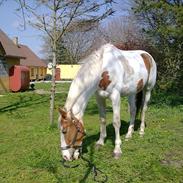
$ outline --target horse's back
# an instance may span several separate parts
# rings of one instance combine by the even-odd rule
[[[107,84],[104,88],[109,91],[116,87],[122,94],[127,95],[138,92],[137,91],[140,84],[144,87],[149,81],[149,85],[151,88],[154,86],[156,78],[156,65],[154,60],[150,54],[145,51],[141,50],[126,51],[122,50],[119,49],[112,45],[108,44],[103,47],[103,57],[102,71],[101,76],[106,80]],[[142,89],[142,87],[139,88]]]

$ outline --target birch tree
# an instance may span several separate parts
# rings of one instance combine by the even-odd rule
[[[103,19],[113,14],[112,5],[112,0],[34,0],[30,1],[26,0],[16,0],[19,2],[20,6],[19,10],[21,11],[25,20],[36,29],[43,31],[48,35],[51,41],[52,53],[52,80],[51,85],[50,108],[50,124],[53,125],[54,121],[54,111],[55,91],[56,87],[55,78],[56,65],[57,61],[56,59],[57,49],[57,41],[61,39],[70,27],[73,22],[77,22],[77,25],[81,26],[87,22],[92,22],[90,23],[98,22]]]

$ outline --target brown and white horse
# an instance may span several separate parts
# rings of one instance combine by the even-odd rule
[[[130,109],[130,124],[126,135],[126,139],[131,139],[134,128],[134,123],[137,111],[136,100],[137,93],[142,93],[141,106],[141,116],[140,135],[143,137],[145,125],[144,117],[145,119],[145,112],[147,108],[147,104],[150,99],[151,91],[155,85],[157,72],[156,63],[150,54],[144,51],[139,50],[131,51],[123,51],[110,44],[106,44],[86,58],[85,61],[71,85],[64,108],[59,109],[60,114],[59,121],[61,129],[61,146],[63,158],[67,160],[77,159],[79,155],[79,150],[82,145],[83,138],[85,134],[84,129],[83,117],[86,106],[91,95],[95,93],[99,109],[100,119],[100,137],[97,142],[97,146],[104,145],[104,140],[106,136],[106,119],[105,102],[106,98],[110,98],[112,102],[113,112],[113,124],[115,131],[115,147],[113,152],[115,158],[119,158],[122,152],[121,150],[120,127],[120,96],[128,96]]]

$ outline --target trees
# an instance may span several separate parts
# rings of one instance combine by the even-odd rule
[[[26,0],[17,0],[20,5],[20,9],[23,13],[23,18],[27,20],[33,27],[41,31],[44,31],[49,37],[51,41],[52,61],[52,83],[50,101],[50,124],[52,125],[54,121],[54,110],[55,90],[56,86],[55,81],[55,74],[57,59],[57,46],[58,40],[62,40],[62,38],[70,27],[71,23],[78,20],[83,23],[88,22],[97,22],[105,18],[113,13],[111,6],[112,0],[94,0],[90,1],[86,0],[34,0],[30,1]]]
[[[91,46],[96,35],[95,36],[96,32],[94,29],[87,31],[80,29],[78,30],[73,30],[67,33],[63,40],[65,46],[69,52],[70,54],[71,59],[71,63],[78,63],[88,50]]]
[[[138,49],[142,49],[146,46],[144,46],[144,41],[143,34],[141,28],[143,28],[139,26],[134,16],[127,15],[129,16],[122,16],[114,18],[106,24],[105,25],[101,27],[101,31],[109,42],[111,42],[115,45],[119,47],[121,47],[121,49],[127,50]]]
[[[57,64],[65,64],[72,63],[71,57],[69,51],[64,45],[63,41],[62,40],[58,40],[57,43],[57,51],[56,56]],[[53,57],[52,52],[50,37],[48,35],[44,35],[46,36],[43,36],[43,42],[41,52],[45,60],[47,60],[49,63],[52,62]]]
[[[80,61],[82,57],[84,57],[90,48],[97,34],[98,23],[95,23],[95,27],[91,24],[86,26],[82,25],[82,27],[78,26],[79,22],[73,24],[62,38],[58,40],[57,45],[57,63],[60,64],[76,64]],[[42,50],[44,56],[48,61],[52,56],[51,55],[51,47],[50,40],[48,36],[44,36],[44,42]]]
[[[183,64],[183,51],[182,53],[183,45],[183,23],[182,25],[183,19],[183,0],[169,0],[165,1],[161,0],[134,0],[133,10],[135,14],[139,17],[140,21],[143,25],[143,29],[146,34],[151,40],[154,45],[158,50],[158,54],[156,55],[156,59],[158,63],[158,71],[159,88],[166,89],[177,88],[180,92],[183,88],[180,82],[183,78],[182,68]]]

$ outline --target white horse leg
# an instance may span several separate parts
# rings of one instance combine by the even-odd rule
[[[96,147],[98,148],[102,145],[104,145],[104,141],[106,137],[107,133],[106,135],[106,109],[105,111],[106,103],[105,98],[100,97],[96,92],[96,98],[98,106],[100,119],[100,137],[98,141],[96,143]]]
[[[151,93],[151,91],[149,90],[147,91],[145,91],[143,104],[142,108],[141,119],[140,132],[139,131],[140,136],[143,136],[144,135],[145,123],[145,113],[147,110],[147,105],[150,99]]]
[[[114,90],[110,97],[111,101],[112,99],[113,113],[113,124],[115,131],[115,147],[113,152],[114,154],[114,156],[117,160],[121,155],[122,154],[121,147],[120,130],[121,123],[120,118],[120,93],[116,90]]]
[[[126,139],[127,140],[132,137],[132,135],[134,131],[134,125],[136,113],[136,102],[135,104],[136,100],[136,95],[131,95],[131,97],[130,95],[128,99],[130,110],[130,123],[128,129],[128,131],[125,137]]]

